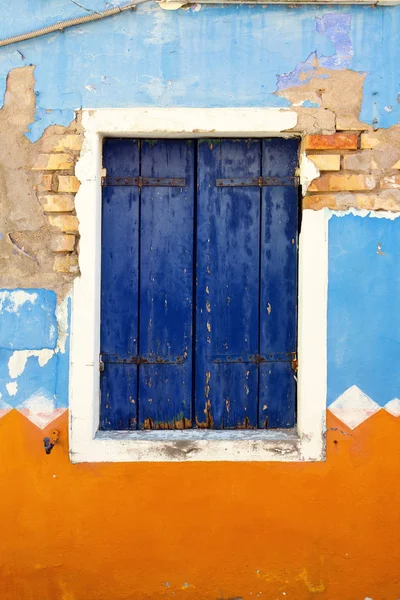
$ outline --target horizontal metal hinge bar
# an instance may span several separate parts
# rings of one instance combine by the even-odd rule
[[[264,355],[257,354],[249,355],[215,355],[211,357],[212,363],[228,364],[232,363],[255,364],[274,362],[292,362],[296,357],[296,352],[282,352],[280,353],[272,353]]]
[[[150,187],[186,187],[186,178],[167,178],[145,177],[139,176],[137,177],[102,177],[102,186],[127,186]]]
[[[299,177],[256,177],[254,178],[220,178],[216,179],[216,187],[251,187],[258,186],[256,187],[273,186],[299,186]]]
[[[100,354],[100,363],[125,364],[180,364],[184,363],[186,356],[164,356],[151,354],[147,355],[134,355],[130,356],[128,355],[106,354]]]

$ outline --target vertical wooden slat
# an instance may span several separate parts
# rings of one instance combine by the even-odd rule
[[[138,322],[138,234],[139,192],[138,187],[124,186],[103,187],[102,206],[102,262],[101,285],[101,353],[133,356],[137,354]],[[106,363],[100,379],[101,395],[100,429],[128,429],[136,427],[137,409],[136,386],[136,365],[121,365]],[[103,165],[107,170],[107,175],[111,177],[133,177],[139,175],[139,145],[137,140],[108,139],[104,141],[103,156]]]
[[[262,189],[262,218],[261,263],[262,283],[260,293],[260,354],[268,356],[277,353],[288,353],[285,364],[273,363],[261,364],[260,369],[259,427],[282,428],[293,427],[295,420],[296,374],[291,367],[292,353],[296,352],[297,338],[297,263],[298,241],[298,215],[299,205],[297,188],[293,186],[267,186]],[[287,177],[294,176],[298,160],[298,140],[271,139],[263,141],[263,156],[262,173],[264,177]]]
[[[192,305],[193,271],[194,209],[194,142],[185,140],[143,140],[142,145],[142,162],[141,173],[143,177],[186,178],[186,187],[143,187],[141,199],[140,256],[140,322],[139,355],[169,360],[169,364],[140,364],[139,369],[139,428],[186,428],[191,426],[192,350]],[[177,360],[183,360],[182,364],[171,364]]]
[[[257,408],[258,374],[255,364],[232,363],[232,357],[252,355],[258,353],[259,244],[260,191],[258,187],[234,187],[216,188],[216,179],[234,177],[258,177],[260,173],[260,143],[256,140],[200,140],[198,146],[197,278],[196,361],[196,423],[197,427],[220,428],[257,427]]]

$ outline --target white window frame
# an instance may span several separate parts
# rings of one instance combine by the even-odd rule
[[[76,198],[76,210],[80,225],[80,276],[73,283],[70,370],[70,456],[72,462],[197,461],[319,461],[325,459],[327,311],[327,282],[328,278],[327,227],[328,217],[325,211],[303,210],[299,247],[298,361],[297,426],[292,430],[215,431],[206,430],[152,431],[99,431],[100,393],[99,353],[100,349],[101,221],[102,138],[109,137],[195,138],[200,137],[266,137],[273,136],[292,137],[286,133],[297,125],[297,114],[292,110],[243,108],[239,109],[133,108],[129,109],[98,109],[82,111],[82,121],[85,133],[81,156],[76,167],[76,174],[82,183]],[[300,165],[300,176],[307,179],[305,158]]]

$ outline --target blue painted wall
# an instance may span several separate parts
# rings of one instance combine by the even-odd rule
[[[279,6],[258,7],[250,6],[212,7],[165,12],[152,2],[139,7],[136,12],[128,12],[101,22],[89,24],[0,49],[0,98],[4,93],[7,74],[11,68],[31,64],[35,65],[37,105],[36,120],[30,128],[29,137],[35,141],[50,123],[68,124],[72,119],[74,109],[82,107],[171,106],[286,106],[286,101],[275,94],[276,90],[298,83],[298,63],[312,74],[312,59],[317,55],[323,66],[333,69],[349,68],[366,74],[361,119],[380,127],[387,127],[397,122],[400,115],[400,71],[397,66],[400,53],[400,7],[311,7],[291,8]],[[0,38],[27,31],[65,19],[87,14],[70,0],[20,0],[17,7],[6,0],[0,0]],[[94,10],[104,9],[107,3],[103,0],[86,0],[85,5]]]
[[[66,339],[65,343],[59,344],[59,324],[56,318],[57,297],[53,291],[42,289],[28,289],[8,290],[2,289],[0,293],[0,412],[7,407],[15,408],[26,407],[26,402],[33,398],[33,402],[27,406],[36,413],[40,411],[42,419],[51,421],[54,414],[68,407],[69,343],[70,305],[68,307]],[[21,373],[16,376],[11,367],[10,359],[20,351],[33,351],[36,355],[28,356]],[[38,362],[41,351],[48,351],[42,365]]]
[[[356,385],[381,406],[396,397],[400,397],[400,370],[397,365],[400,346],[400,219],[392,219],[348,215],[343,217],[332,216],[329,223],[329,277],[328,300],[328,405],[351,386]]]

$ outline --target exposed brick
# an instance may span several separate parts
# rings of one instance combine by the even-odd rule
[[[349,154],[344,157],[344,168],[347,170],[360,171],[367,172],[371,170],[371,150],[363,150],[365,151]]]
[[[52,191],[53,187],[53,174],[44,174],[42,177],[41,181],[38,185],[41,190],[45,191]]]
[[[372,133],[366,132],[368,133],[362,133],[361,136],[361,148],[364,149],[372,149],[376,147],[380,142],[378,138]]]
[[[333,210],[337,210],[337,199],[336,195],[330,194],[326,194],[322,195],[307,195],[303,198],[302,205],[303,209],[309,209],[318,210],[324,208],[328,208]]]
[[[77,254],[73,253],[72,254],[58,255],[56,256],[54,261],[53,270],[57,272],[75,274],[79,273],[79,263]]]
[[[77,134],[68,134],[58,139],[55,143],[54,136],[49,138],[45,140],[42,146],[42,150],[45,152],[57,152],[72,151],[79,152],[81,148],[82,142],[82,137]]]
[[[80,184],[79,180],[74,176],[68,176],[58,175],[58,191],[61,192],[71,193],[75,193],[79,190]]]
[[[379,194],[360,194],[345,192],[334,194],[308,195],[303,200],[303,209],[309,209],[318,210],[324,208],[328,208],[332,210],[345,210],[351,208],[371,210],[383,210],[396,212],[400,212],[400,191],[397,196],[397,191],[391,191],[387,190]]]
[[[319,170],[324,171],[340,171],[340,155],[333,155],[327,154],[323,155],[319,155],[308,155],[307,158],[311,160],[316,166]]]
[[[369,175],[345,173],[335,173],[331,174],[325,174],[311,183],[308,189],[309,192],[328,191],[326,192],[343,191],[356,191],[371,190],[375,188],[375,179]]]
[[[51,247],[53,252],[70,252],[74,251],[76,239],[74,235],[66,234],[64,235],[58,235],[53,238]]]
[[[400,175],[391,175],[393,176],[388,176],[383,178],[380,182],[380,187],[383,189],[400,189]]]
[[[395,212],[400,212],[400,192],[397,190],[385,190],[376,195],[357,195],[357,207],[361,209],[374,210],[383,210]]]
[[[305,148],[311,150],[353,150],[357,149],[358,139],[358,134],[348,134],[337,133],[329,135],[307,135],[305,138]]]
[[[74,194],[47,194],[49,195],[44,195],[40,198],[44,212],[69,212],[74,210]]]
[[[73,233],[78,232],[79,226],[78,218],[74,215],[68,215],[62,214],[64,215],[49,215],[49,221],[52,226],[56,227],[62,231],[68,233]]]
[[[32,168],[32,170],[64,170],[69,169],[73,167],[74,159],[71,155],[63,153],[59,153],[55,154],[39,154],[36,160],[35,164]]]

